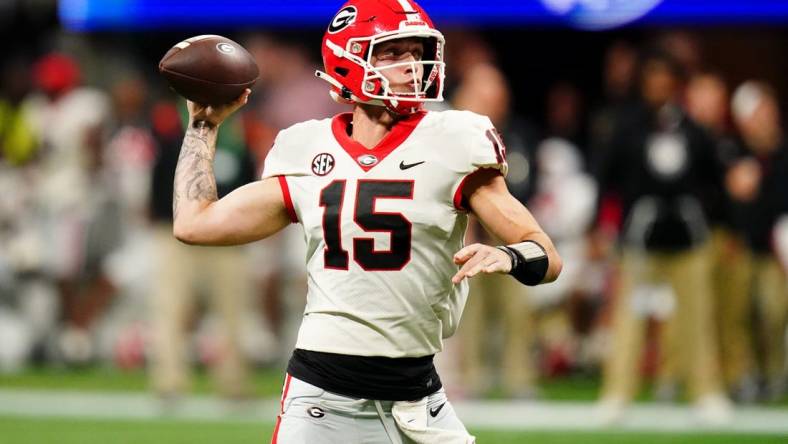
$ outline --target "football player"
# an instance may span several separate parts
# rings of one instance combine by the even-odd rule
[[[218,201],[212,165],[217,131],[224,118],[246,103],[250,90],[227,106],[209,107],[189,102],[190,119],[175,176],[175,236],[185,243],[205,245],[234,245],[262,239],[295,222],[302,226],[307,247],[308,297],[303,319],[285,380],[280,412],[273,438],[273,443],[474,443],[448,402],[432,360],[442,347],[442,340],[454,334],[468,293],[467,279],[481,273],[508,273],[528,286],[556,280],[562,265],[552,243],[525,207],[508,192],[503,178],[507,171],[504,143],[487,117],[462,111],[425,112],[423,103],[442,100],[444,77],[444,39],[422,8],[410,0],[349,0],[330,22],[321,45],[325,69],[316,74],[330,84],[332,98],[353,106],[352,111],[330,119],[302,122],[280,132],[266,161],[261,180],[238,189]],[[490,233],[508,245],[462,245],[469,211],[476,215]]]

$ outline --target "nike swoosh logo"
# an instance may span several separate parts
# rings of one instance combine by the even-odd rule
[[[442,404],[436,408],[432,409],[429,410],[430,414],[433,418],[437,416],[442,409],[446,404]]]
[[[426,162],[424,161],[423,161],[411,164],[405,164],[403,160],[398,167],[402,170],[406,170],[422,164]]]

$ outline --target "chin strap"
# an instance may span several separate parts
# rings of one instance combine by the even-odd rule
[[[366,101],[362,100],[356,96],[346,87],[337,80],[328,74],[316,69],[315,76],[327,82],[340,91],[341,91],[341,94],[333,90],[330,91],[330,94],[333,99],[339,103],[348,104],[360,103],[389,108],[383,100],[375,99],[371,99]]]

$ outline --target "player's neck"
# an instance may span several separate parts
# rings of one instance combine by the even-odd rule
[[[367,105],[358,105],[354,107],[353,116],[353,122],[351,138],[369,149],[374,148],[391,130],[396,123],[398,119],[390,113],[384,107]]]

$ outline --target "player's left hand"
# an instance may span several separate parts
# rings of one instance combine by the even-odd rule
[[[476,243],[465,247],[456,253],[453,258],[455,264],[462,266],[458,273],[453,276],[452,281],[454,284],[458,284],[466,277],[470,278],[479,273],[507,273],[511,270],[512,262],[510,256],[505,252],[497,248],[490,246]]]

